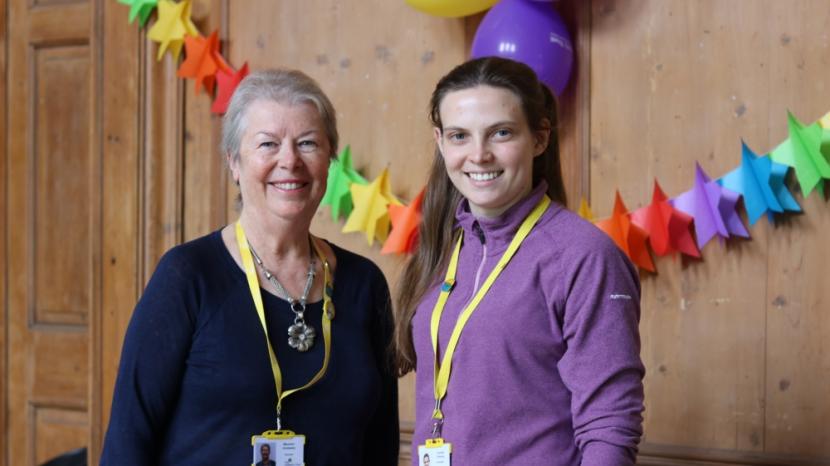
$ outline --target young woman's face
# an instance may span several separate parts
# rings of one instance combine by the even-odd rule
[[[271,100],[255,100],[247,109],[244,119],[244,129],[240,143],[239,156],[229,160],[234,179],[239,182],[244,208],[261,215],[271,215],[290,220],[313,216],[325,192],[331,151],[322,119],[315,106],[309,103],[287,105]]]
[[[443,129],[435,128],[434,135],[444,161],[448,175],[455,186],[468,201],[473,214],[478,217],[496,217],[531,191],[533,159],[544,152],[549,138],[549,129],[536,132],[531,131],[523,111],[519,97],[509,90],[490,86],[478,86],[448,93],[441,102],[439,108]]]

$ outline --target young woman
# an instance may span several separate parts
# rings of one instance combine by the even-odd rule
[[[396,332],[401,372],[416,369],[416,423],[413,441],[415,463],[428,452],[436,465],[439,458],[451,457],[452,464],[547,465],[633,465],[642,429],[644,367],[639,356],[639,284],[636,270],[603,232],[566,209],[556,133],[556,99],[527,66],[503,58],[483,58],[460,65],[439,81],[431,99],[431,116],[437,148],[425,196],[419,249],[406,266],[398,299],[400,315]]]

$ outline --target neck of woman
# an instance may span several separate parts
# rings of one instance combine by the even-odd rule
[[[267,268],[275,267],[277,263],[300,261],[307,264],[307,259],[310,255],[309,232],[310,222],[294,221],[286,221],[279,219],[270,221],[263,216],[252,215],[243,209],[239,219],[245,232],[249,244],[256,252],[262,260]]]

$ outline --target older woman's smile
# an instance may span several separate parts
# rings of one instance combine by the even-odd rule
[[[295,192],[307,187],[309,184],[308,182],[300,180],[286,180],[282,181],[276,181],[268,183],[281,191],[290,192]]]

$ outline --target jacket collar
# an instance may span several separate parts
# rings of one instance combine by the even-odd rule
[[[479,238],[479,234],[483,235],[488,251],[494,253],[502,251],[507,247],[524,219],[532,210],[547,191],[547,184],[543,179],[528,195],[510,207],[498,217],[485,217],[477,218],[470,210],[468,201],[464,199],[460,202],[456,210],[456,225],[462,228],[467,242],[472,238]]]

